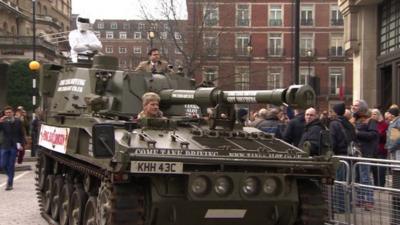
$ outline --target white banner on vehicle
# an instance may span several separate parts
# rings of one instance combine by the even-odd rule
[[[70,129],[68,128],[57,127],[45,125],[41,125],[39,139],[38,143],[41,146],[54,151],[65,154],[68,141],[68,140]]]

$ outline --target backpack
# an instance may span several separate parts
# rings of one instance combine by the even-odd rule
[[[356,138],[355,128],[354,127],[350,122],[338,119],[339,123],[340,122],[342,130],[344,135],[347,148],[347,155],[350,156],[361,156],[361,151],[357,143],[355,142]]]

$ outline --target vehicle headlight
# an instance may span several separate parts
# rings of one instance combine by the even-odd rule
[[[209,179],[204,176],[199,176],[195,178],[194,178],[191,184],[191,189],[194,194],[198,195],[202,195],[206,194],[209,188]]]
[[[253,177],[249,177],[245,179],[243,183],[242,190],[246,195],[253,195],[257,194],[257,193],[259,189],[259,180],[257,178]]]
[[[223,176],[216,179],[214,187],[215,192],[219,195],[223,196],[228,194],[231,192],[233,185],[231,179],[227,177]]]
[[[263,191],[267,194],[274,194],[272,193],[276,192],[276,190],[278,185],[276,179],[272,178],[267,178],[264,182],[263,187]]]

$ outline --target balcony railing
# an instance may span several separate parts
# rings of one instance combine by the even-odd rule
[[[282,48],[268,48],[267,50],[266,48],[267,57],[283,57],[284,55],[284,49]]]
[[[344,22],[343,19],[331,19],[331,25],[334,26],[343,26]]]
[[[0,47],[4,48],[7,47],[17,49],[31,49],[33,44],[32,36],[20,36],[16,37],[6,36],[0,36]],[[40,38],[36,38],[36,46],[39,47],[43,47],[51,51],[55,51],[56,47],[52,44]]]
[[[46,15],[36,15],[36,22],[41,23],[43,23],[49,25],[56,26],[57,28],[61,28],[61,23],[54,18],[50,16]]]
[[[301,23],[302,26],[312,26],[313,24],[313,22],[314,20],[310,18],[308,19],[301,19],[300,23]]]
[[[282,26],[282,19],[270,19],[269,22],[269,26]]]
[[[5,7],[4,8],[11,11],[15,14],[19,15],[20,16],[24,16],[24,15],[20,10],[18,6],[18,5],[15,4],[10,2],[11,1],[0,0],[0,8],[1,8]]]

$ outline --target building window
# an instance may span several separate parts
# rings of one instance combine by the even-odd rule
[[[312,26],[313,24],[313,6],[311,5],[301,5],[301,20],[300,18],[301,25],[306,26]]]
[[[302,57],[306,57],[308,56],[308,52],[311,51],[313,56],[314,54],[314,35],[311,33],[302,33],[300,39],[300,54]]]
[[[330,68],[329,71],[329,94],[332,95],[339,95],[340,93],[340,89],[343,88],[344,74],[344,68]]]
[[[269,11],[269,26],[282,26],[282,6],[280,5],[271,5]]]
[[[138,30],[143,31],[141,30],[145,30],[145,24],[143,23],[139,23],[138,26]]]
[[[104,29],[104,23],[102,22],[100,22],[97,24],[97,28],[100,29]]]
[[[168,32],[160,32],[160,39],[164,39],[164,40],[168,38]]]
[[[110,26],[111,28],[112,29],[118,29],[117,23],[113,22],[113,24],[112,22]]]
[[[331,5],[330,9],[331,13],[331,25],[334,26],[343,26],[343,17],[339,9],[339,6],[337,5]]]
[[[380,55],[385,55],[390,53],[400,48],[400,28],[399,24],[400,18],[400,11],[398,10],[400,7],[400,1],[396,0],[389,1],[385,1],[379,7],[378,11],[381,12],[378,21],[380,21],[380,33],[379,37],[380,51]]]
[[[282,56],[283,54],[282,38],[282,34],[280,33],[270,33],[268,39],[269,37],[268,44],[268,55],[271,56]]]
[[[267,85],[266,89],[269,90],[270,90],[283,87],[281,83],[282,81],[283,68],[281,67],[272,67],[270,68],[269,68],[267,76]]]
[[[125,30],[129,30],[130,26],[128,23],[123,23],[123,29]]]
[[[206,81],[213,82],[215,86],[217,86],[218,80],[218,67],[203,67],[203,78],[202,76],[203,81]]]
[[[236,51],[237,55],[242,56],[248,56],[249,54],[248,50],[247,49],[248,44],[249,46],[250,40],[250,34],[236,34]]]
[[[96,37],[100,39],[101,37],[101,32],[99,31],[94,31],[94,33],[96,36]]]
[[[125,47],[119,47],[119,53],[124,54],[128,53],[127,52],[127,48]]]
[[[333,34],[332,33],[330,42],[330,46],[329,53],[330,51],[330,56],[335,57],[339,57],[344,55],[343,46],[343,34]]]
[[[239,67],[235,67],[235,89],[238,90],[249,90],[249,67],[247,66],[241,66]]]
[[[142,51],[141,47],[134,47],[133,50],[134,54],[141,54],[142,52]]]
[[[113,47],[111,46],[106,46],[105,51],[107,53],[113,53]]]
[[[180,33],[178,32],[174,32],[174,37],[176,40],[180,40],[182,37]]]
[[[306,84],[310,84],[310,79],[313,75],[314,77],[314,67],[308,66],[306,67],[301,67],[299,73],[299,84],[303,84],[304,85]]]
[[[238,26],[242,26],[246,27],[250,26],[250,14],[249,5],[247,4],[238,4],[236,10],[236,25]]]
[[[126,39],[127,37],[127,33],[125,32],[119,32],[119,38],[122,39]]]
[[[106,33],[106,39],[113,39],[113,34],[115,33],[108,31]]]
[[[142,37],[141,38],[142,34],[141,32],[134,32],[134,39],[141,39]]]
[[[219,15],[218,6],[214,4],[211,4],[206,6],[205,5],[203,13],[204,23],[205,26],[217,26],[218,24],[219,19]]]
[[[204,40],[203,38],[204,44],[204,48],[206,57],[207,56],[217,56],[218,45],[218,41],[217,34],[211,33],[207,33],[205,34],[204,35]]]

